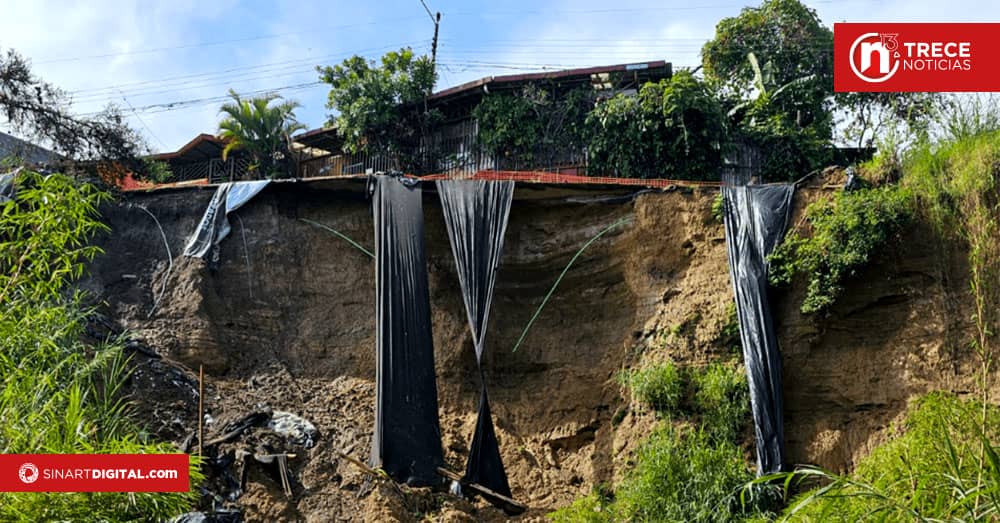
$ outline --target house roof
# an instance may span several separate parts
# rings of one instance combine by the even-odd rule
[[[331,126],[308,131],[300,134],[293,137],[293,141],[307,147],[319,149],[331,152],[335,152],[340,151],[343,145],[343,141]]]
[[[221,157],[222,151],[225,147],[226,141],[210,134],[202,133],[176,151],[151,155],[149,158],[153,160],[168,161],[181,163],[190,162],[199,162]]]
[[[0,132],[0,159],[10,156],[14,156],[19,158],[29,164],[47,164],[61,159],[61,156],[45,148],[5,133]]]
[[[513,89],[541,81],[554,82],[563,87],[569,88],[581,85],[608,85],[617,88],[633,84],[637,87],[647,81],[655,81],[672,76],[672,64],[659,59],[658,61],[600,66],[534,73],[490,76],[439,91],[428,98],[428,104],[437,107],[447,106],[449,113],[460,112],[463,116],[467,105],[471,105],[485,93]],[[293,141],[303,145],[335,153],[341,150],[343,141],[332,127],[311,130],[293,137]],[[611,78],[612,73],[618,73],[618,80]]]
[[[604,82],[608,80],[599,77],[613,73],[631,73],[629,80],[637,83],[667,78],[672,75],[672,66],[669,62],[659,61],[601,66],[534,73],[490,76],[449,88],[433,94],[428,101],[436,104],[448,102],[468,95],[488,92],[500,89],[510,89],[541,81],[552,81],[562,84],[579,84]]]

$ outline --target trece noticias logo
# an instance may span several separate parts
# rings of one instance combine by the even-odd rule
[[[897,23],[842,23],[834,25],[834,76],[835,90],[839,92],[865,92],[1000,91],[1000,45],[1000,24],[986,23],[945,23],[919,24]]]

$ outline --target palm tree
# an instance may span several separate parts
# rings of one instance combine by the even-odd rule
[[[290,147],[292,134],[307,127],[295,119],[294,110],[300,106],[296,101],[282,101],[282,97],[272,93],[248,99],[241,98],[238,93],[230,89],[229,94],[233,101],[223,105],[219,111],[225,115],[219,124],[219,136],[228,142],[222,152],[224,161],[233,150],[245,151],[252,160],[251,169],[259,172],[262,177],[282,177],[291,175],[291,162]],[[280,101],[272,106],[271,102],[276,100]]]

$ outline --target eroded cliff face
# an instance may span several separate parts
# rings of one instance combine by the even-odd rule
[[[195,369],[204,364],[209,386],[205,406],[215,421],[205,431],[216,435],[224,421],[261,406],[295,413],[315,423],[321,434],[316,445],[289,462],[295,480],[290,498],[268,474],[251,473],[239,502],[252,520],[306,521],[412,519],[428,511],[445,520],[504,520],[502,511],[437,494],[409,499],[365,483],[359,470],[336,455],[339,450],[364,460],[368,456],[374,404],[374,265],[371,258],[330,233],[301,221],[310,219],[340,231],[368,247],[373,243],[372,219],[363,180],[273,184],[234,216],[217,268],[179,255],[211,196],[210,190],[191,189],[129,195],[104,211],[113,232],[100,240],[106,253],[95,261],[83,286],[103,302],[103,310],[164,357]],[[484,362],[501,449],[515,497],[532,508],[522,519],[534,520],[626,471],[632,452],[654,425],[653,415],[631,405],[615,374],[648,360],[668,357],[697,366],[726,353],[717,342],[733,297],[726,263],[724,230],[709,212],[716,191],[642,192],[603,187],[567,188],[521,184],[516,191],[496,291]],[[802,288],[776,293],[779,338],[784,357],[787,441],[791,460],[844,470],[869,451],[912,396],[934,389],[966,390],[973,384],[972,360],[965,347],[967,308],[961,255],[941,248],[927,231],[914,230],[853,282],[829,318],[799,315]],[[461,471],[474,427],[478,392],[472,342],[436,193],[424,191],[425,228],[444,454],[451,467]],[[153,432],[178,440],[198,426],[189,396],[179,396],[137,379],[132,382],[139,413]],[[569,271],[517,353],[510,351],[538,304],[576,250],[600,230],[624,216],[633,219],[592,245]],[[797,206],[835,188],[836,172],[798,193]],[[157,215],[175,258],[171,272],[159,228],[137,205]]]

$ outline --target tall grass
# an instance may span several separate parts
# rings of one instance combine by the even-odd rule
[[[127,361],[122,351],[123,340],[116,338],[87,343],[86,324],[89,312],[82,304],[83,296],[68,289],[68,283],[83,272],[83,263],[100,252],[86,243],[89,236],[105,228],[97,219],[97,206],[104,196],[88,185],[81,185],[66,176],[25,173],[19,181],[18,199],[0,207],[0,305],[4,311],[0,319],[0,453],[177,453],[170,444],[141,441],[138,428],[129,420],[129,406],[120,392],[127,375]],[[0,521],[159,521],[186,511],[196,498],[194,491],[183,493],[0,493]],[[201,473],[194,459],[190,471],[193,485],[200,481]]]
[[[982,405],[976,400],[963,400],[948,393],[932,393],[912,405],[904,426],[897,428],[889,441],[875,449],[869,456],[860,462],[852,476],[841,476],[816,468],[804,468],[790,474],[765,477],[757,481],[765,482],[783,479],[789,484],[796,482],[819,482],[820,486],[795,498],[782,516],[782,521],[820,522],[889,521],[991,521],[1000,518],[1000,460],[990,442],[1000,436],[1000,408],[988,405],[986,424],[981,424]],[[988,457],[984,468],[980,466],[979,453],[984,441]]]

